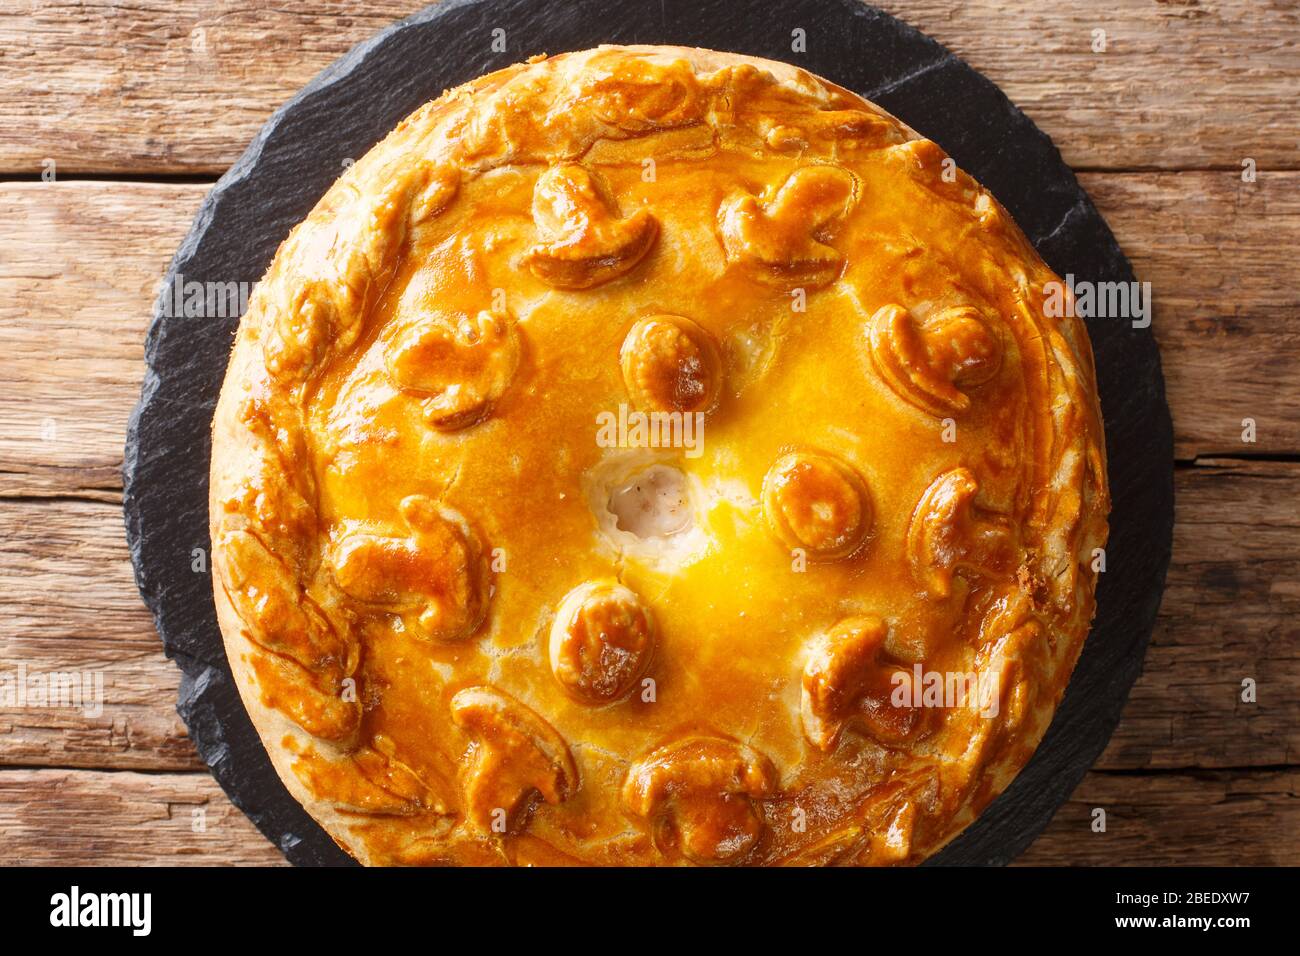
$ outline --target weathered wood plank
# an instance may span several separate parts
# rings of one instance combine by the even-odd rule
[[[0,857],[9,865],[285,865],[283,857],[228,800],[213,779],[205,773],[154,773],[10,769],[0,771]]]
[[[1106,769],[1300,765],[1300,464],[1211,460],[1176,472],[1173,556],[1159,618],[1141,676],[1133,688],[1120,725],[1097,766]],[[1256,703],[1242,702],[1244,679],[1256,682]]]
[[[274,5],[246,0],[185,0],[125,4],[106,0],[66,5],[38,0],[18,0],[0,13],[0,76],[0,154],[5,171],[40,172],[51,158],[58,174],[78,172],[177,173],[221,173],[236,159],[272,112],[329,63],[383,27],[425,5],[421,0],[374,0],[363,5],[334,0],[320,3],[297,0]]]
[[[89,501],[0,501],[0,765],[71,766],[149,769],[194,769],[202,767],[175,710],[180,671],[163,656],[150,616],[136,593],[118,505]],[[19,678],[30,689],[17,693]]]
[[[251,0],[182,0],[128,4],[99,0],[69,6],[40,0],[17,0],[0,11],[0,170],[39,173],[46,158],[70,172],[220,173],[233,162],[274,109],[351,46],[423,6],[422,0],[371,0],[362,7],[339,0],[290,0],[272,5]],[[1007,5],[996,0],[882,0],[881,6],[936,38],[993,80],[1055,140],[1071,165],[1102,169],[1236,168],[1250,156],[1264,169],[1295,165],[1297,129],[1292,102],[1300,71],[1295,44],[1300,13],[1290,0],[1181,0],[1175,3],[1118,0],[1102,10],[1049,2]],[[537,51],[522,36],[501,65]],[[1105,30],[1106,51],[1093,52],[1095,30]],[[464,44],[490,44],[490,27],[482,37],[463,37]],[[783,38],[797,24],[773,23]]]
[[[0,330],[0,495],[81,493],[89,489],[121,490],[122,449],[127,420],[138,398],[143,371],[143,344],[156,287],[208,187],[94,182],[70,184],[0,183],[0,188]]]
[[[1162,610],[1142,676],[1134,687],[1124,718],[1097,766],[1108,770],[1203,767],[1274,766],[1300,763],[1300,526],[1300,463],[1217,462],[1177,471],[1174,555]],[[105,688],[102,714],[87,717],[84,708],[0,707],[0,764],[182,770],[200,766],[173,710],[179,672],[162,656],[150,617],[136,596],[117,505],[101,502],[0,498],[0,679],[23,662],[33,674],[99,669]],[[1241,681],[1248,677],[1257,681],[1257,703],[1241,703]]]
[[[1278,771],[1129,774],[1090,773],[1040,837],[1016,863],[1023,864],[1085,866],[1300,866],[1300,769]],[[1095,808],[1106,810],[1106,832],[1092,832]]]
[[[1242,182],[1240,172],[1142,175],[1084,175],[1080,179],[1107,220],[1141,280],[1150,282],[1155,309],[1153,324],[1159,344],[1175,430],[1175,456],[1297,453],[1300,446],[1300,287],[1286,278],[1294,271],[1294,251],[1300,247],[1300,173],[1264,173],[1253,183]],[[1255,420],[1256,443],[1242,442],[1245,418]]]
[[[12,864],[181,865],[280,864],[284,859],[227,800],[207,774],[192,774],[0,769],[0,856]],[[1206,772],[1191,774],[1091,774],[1019,863],[1045,865],[1300,865],[1300,799],[1300,770],[1234,773]],[[1093,808],[1107,810],[1106,833],[1092,832]],[[202,831],[196,830],[196,811],[201,811]]]
[[[57,495],[119,489],[123,432],[143,374],[143,341],[155,287],[207,186],[76,182],[53,184],[0,183],[0,220],[13,226],[0,235],[0,495]],[[1300,173],[1267,174],[1251,185],[1230,173],[1090,175],[1083,177],[1144,280],[1151,281],[1156,308],[1154,324],[1162,349],[1180,459],[1213,454],[1296,454],[1300,448],[1300,289],[1278,278],[1290,274],[1290,251],[1300,246]],[[1242,443],[1242,418],[1256,421],[1257,443]],[[132,242],[121,242],[123,222],[131,223]]]
[[[882,0],[878,5],[930,34],[992,80],[1052,138],[1071,167],[1083,169],[1184,169],[1213,167],[1240,170],[1243,158],[1253,157],[1261,168],[1295,168],[1298,128],[1291,106],[1300,67],[1295,51],[1300,12],[1290,0],[1114,0],[1105,4],[1061,4],[1043,0],[1010,4],[994,0],[954,3],[937,0]],[[1105,31],[1105,52],[1092,52],[1096,30]]]

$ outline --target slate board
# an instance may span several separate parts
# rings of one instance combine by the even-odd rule
[[[404,116],[445,89],[537,54],[583,49],[602,43],[665,43],[727,50],[792,62],[866,96],[940,144],[1005,205],[1055,272],[1093,281],[1131,281],[1134,275],[1108,228],[1049,139],[990,82],[931,39],[877,9],[849,0],[683,0],[551,3],[546,0],[446,0],[386,29],[325,70],[273,116],[238,162],[212,188],[171,265],[166,281],[257,282],[279,244],[337,177],[348,158],[360,157]],[[165,651],[183,670],[178,709],[202,758],[235,804],[297,865],[340,865],[352,862],[291,798],[272,769],[232,684],[217,623],[208,571],[192,569],[194,548],[207,549],[209,427],[237,319],[167,317],[159,306],[147,336],[145,385],[128,430],[124,467],[126,528],[139,589],[156,620]],[[1158,608],[1170,555],[1173,516],[1172,431],[1157,348],[1150,330],[1111,318],[1089,322],[1105,420],[1113,510],[1098,615],[1063,704],[1032,762],[979,820],[930,863],[1004,865],[1030,845],[1106,746],[1141,664]],[[806,53],[791,50],[796,29],[804,30]]]

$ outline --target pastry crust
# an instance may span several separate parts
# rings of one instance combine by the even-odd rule
[[[284,784],[341,846],[365,864],[888,864],[920,862],[958,834],[1016,775],[1045,733],[1089,630],[1108,510],[1104,448],[1090,345],[1078,319],[1044,317],[1045,285],[1056,280],[1000,205],[930,142],[864,99],[785,63],[675,47],[605,47],[516,65],[450,91],[415,112],[343,175],[282,245],[243,317],[214,419],[210,509],[216,606],[232,670],[249,713]]]

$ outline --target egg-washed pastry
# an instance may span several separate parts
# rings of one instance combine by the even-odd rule
[[[790,65],[700,49],[642,46],[539,57],[455,88],[415,112],[346,172],[281,246],[242,319],[214,422],[210,504],[216,603],[231,668],[251,718],[286,786],[342,847],[365,864],[911,864],[930,856],[969,824],[1026,763],[1048,726],[1089,630],[1109,511],[1103,440],[1089,339],[1077,318],[1045,315],[1051,273],[1001,206],[933,144],[864,99]]]

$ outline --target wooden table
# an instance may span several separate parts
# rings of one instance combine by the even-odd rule
[[[934,36],[996,82],[1054,139],[1112,226],[1141,279],[1150,281],[1176,434],[1176,531],[1168,587],[1143,674],[1104,756],[1023,860],[1041,864],[1300,864],[1300,328],[1300,171],[1295,100],[1300,88],[1300,6],[1293,0],[1120,0],[1088,9],[1054,0],[886,0],[882,6]],[[143,340],[155,285],[204,195],[274,108],[351,45],[421,6],[419,0],[87,2],[74,5],[8,0],[0,12],[0,674],[98,671],[104,683],[104,709],[0,706],[0,863],[280,863],[280,855],[226,799],[198,760],[174,711],[179,671],[166,659],[133,584],[120,511],[123,432],[141,381]],[[1107,810],[1106,833],[1089,827],[1096,807]],[[1257,703],[1242,702],[1242,681],[1256,681]],[[1243,419],[1254,420],[1255,441],[1243,442]],[[1105,30],[1105,52],[1094,52],[1094,30]]]

